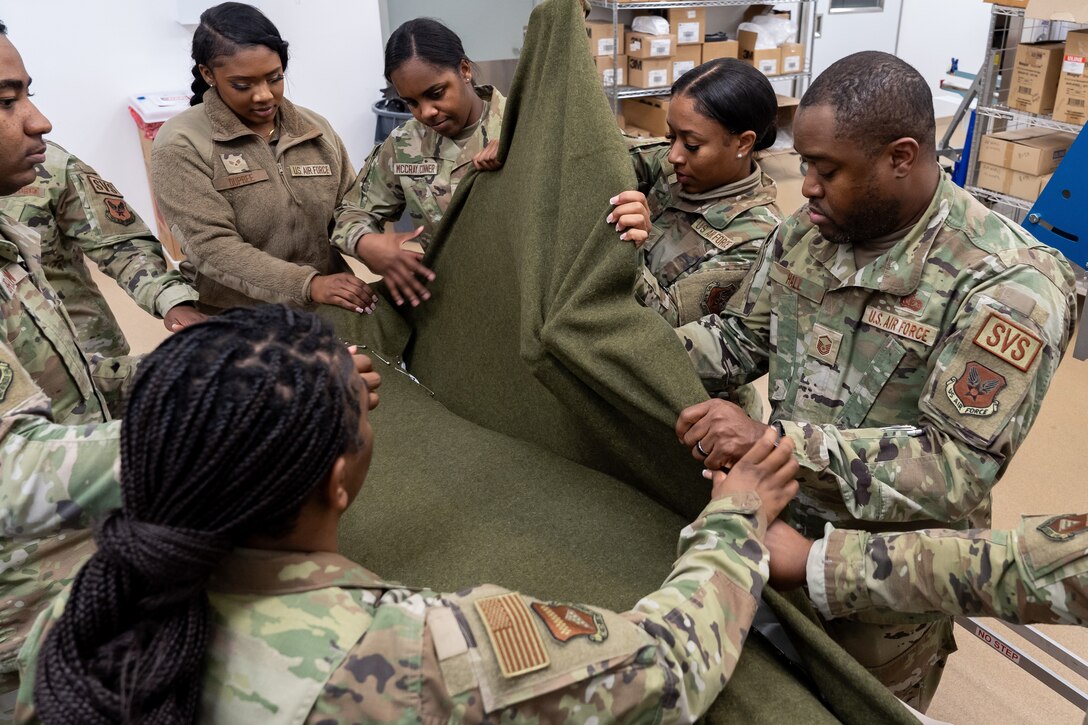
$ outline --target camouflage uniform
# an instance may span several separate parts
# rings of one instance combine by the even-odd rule
[[[336,212],[332,243],[342,251],[354,256],[356,243],[362,235],[384,233],[386,223],[396,222],[406,209],[415,227],[424,226],[424,232],[416,239],[426,250],[462,178],[473,168],[472,159],[492,141],[499,139],[506,99],[490,86],[480,86],[475,91],[486,103],[478,123],[467,138],[456,140],[442,136],[414,118],[392,132],[388,138],[373,151]]]
[[[739,183],[698,196],[687,196],[675,179],[675,172],[667,159],[671,144],[660,140],[628,139],[636,174],[642,188],[650,186],[646,195],[654,226],[642,251],[643,264],[635,288],[635,296],[645,306],[655,310],[674,328],[721,312],[758,258],[764,243],[781,221],[782,215],[775,203],[777,191],[774,181],[756,165],[753,173]],[[729,399],[739,404],[755,420],[763,420],[762,402],[753,385],[744,385],[730,392]]]
[[[4,593],[0,600],[0,712],[5,708],[5,692],[15,688],[15,656],[37,614],[44,609],[90,552],[87,533],[59,533],[62,528],[86,529],[94,516],[120,504],[118,453],[120,422],[110,422],[109,403],[119,404],[123,385],[134,367],[129,359],[88,358],[79,348],[70,322],[47,282],[38,258],[37,234],[0,215],[0,323],[4,335],[0,341],[0,589]]]
[[[1060,255],[1002,217],[986,209],[942,174],[936,193],[921,220],[892,249],[858,271],[851,246],[829,243],[809,221],[806,207],[783,223],[724,315],[678,329],[704,382],[713,389],[743,382],[768,371],[771,417],[797,445],[802,490],[786,515],[809,538],[819,538],[825,521],[854,528],[901,529],[989,524],[990,492],[1031,426],[1070,336],[1076,310],[1072,272]],[[830,634],[904,699],[923,710],[935,680],[921,692],[918,678],[954,647],[949,619],[934,623],[877,629],[850,619],[829,623]],[[905,620],[873,613],[858,616],[886,622]]]
[[[991,616],[1018,623],[1088,624],[1088,535],[1088,514],[1024,517],[1017,530],[974,530],[963,532],[946,530],[874,535],[862,531],[834,530],[813,547],[808,566],[810,591],[821,612],[830,619],[873,608],[884,608],[905,612],[942,612],[950,614]]]
[[[381,581],[365,569],[336,554],[238,550],[220,567],[209,588],[215,624],[203,694],[202,722],[324,723],[337,722],[532,722],[691,721],[707,710],[735,668],[767,574],[768,558],[761,541],[766,528],[757,513],[761,501],[753,492],[712,501],[697,521],[682,532],[677,566],[660,590],[642,599],[633,611],[618,614],[581,605],[543,602],[487,584],[455,595],[414,590]],[[33,655],[48,623],[43,617],[20,657],[25,679],[20,691],[19,720],[32,717]],[[50,616],[63,610],[59,598]]]
[[[177,304],[196,301],[197,294],[176,271],[169,271],[158,241],[113,185],[99,177],[94,170],[56,144],[48,142],[45,164],[39,165],[37,180],[9,197],[0,198],[0,211],[30,227],[42,237],[42,264],[47,278],[72,321],[81,346],[85,351],[110,356],[128,355],[129,346],[117,321],[91,276],[84,259],[86,254],[104,273],[116,280],[123,290],[146,312],[160,318]]]

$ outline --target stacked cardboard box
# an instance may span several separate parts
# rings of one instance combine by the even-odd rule
[[[1072,134],[1050,132],[1036,128],[1032,128],[985,135],[981,142],[979,152],[979,171],[977,183],[980,187],[1030,201],[1036,199],[1065,155],[1075,138]]]
[[[1054,119],[1073,124],[1088,124],[1088,30],[1070,31],[1065,42],[1063,60],[1056,95]]]
[[[667,116],[670,102],[668,98],[660,97],[646,97],[642,98],[626,99],[623,102],[622,111],[628,125],[627,132],[633,135],[631,129],[644,130],[651,136],[664,136],[668,134]]]
[[[799,43],[785,43],[778,47],[769,49],[756,49],[758,36],[755,32],[741,30],[738,35],[739,51],[739,57],[757,68],[767,76],[772,76],[802,72],[804,67],[805,57],[804,45]]]
[[[1064,43],[1020,44],[1017,49],[1007,102],[1008,106],[1017,110],[1038,114],[1050,114],[1054,109],[1057,86],[1064,48]]]

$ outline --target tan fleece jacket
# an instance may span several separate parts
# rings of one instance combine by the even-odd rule
[[[348,265],[329,242],[329,229],[335,208],[355,178],[344,144],[325,119],[283,98],[279,111],[277,144],[271,145],[245,126],[213,89],[205,92],[204,101],[163,124],[152,150],[152,179],[158,206],[196,271],[195,283],[202,304],[217,309],[266,302],[284,302],[302,306],[311,304],[310,283],[314,276],[349,271]]]

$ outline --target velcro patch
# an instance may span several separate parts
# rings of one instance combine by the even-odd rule
[[[394,174],[400,176],[432,176],[438,174],[438,163],[433,161],[418,163],[398,163],[394,164]]]
[[[895,306],[897,308],[913,314],[920,314],[924,311],[929,299],[928,295],[916,291],[908,295],[899,299]]]
[[[87,179],[94,191],[99,194],[119,197],[123,196],[113,184],[95,175],[87,175]]]
[[[291,165],[289,168],[292,177],[305,177],[328,176],[332,176],[331,166],[328,164],[312,164],[310,165]]]
[[[116,199],[108,198],[104,200],[105,214],[108,219],[120,225],[125,226],[131,225],[135,222],[136,218],[134,214],[123,199]]]
[[[888,311],[882,310],[874,306],[868,306],[865,311],[862,320],[866,324],[915,342],[929,346],[933,346],[939,333],[938,328],[905,318]]]
[[[263,168],[258,170],[239,174],[235,174],[213,180],[213,188],[220,191],[268,180],[270,175]]]
[[[706,287],[703,305],[708,314],[721,314],[737,289],[737,285],[733,285],[723,286],[715,284],[711,284]]]
[[[221,153],[220,158],[226,170],[229,174],[237,174],[249,172],[249,168],[248,164],[241,153]]]
[[[814,324],[812,334],[813,338],[810,344],[809,354],[818,359],[830,365],[834,364],[837,358],[843,337],[842,333],[838,332],[819,324]]]
[[[975,361],[966,362],[964,370],[958,377],[953,377],[946,382],[945,392],[949,400],[961,415],[990,416],[997,412],[1000,406],[997,396],[1007,385],[1007,378]]]
[[[973,343],[1023,372],[1028,371],[1044,345],[1042,340],[1029,330],[997,312],[991,311],[988,318],[974,339]]]
[[[542,638],[524,601],[518,593],[509,593],[476,600],[474,604],[483,622],[503,676],[508,679],[549,667],[550,659]]]
[[[704,218],[701,217],[692,224],[692,230],[696,232],[699,236],[708,241],[714,246],[721,250],[725,251],[745,239],[731,237],[723,231],[716,229],[707,222]]]
[[[1088,513],[1068,514],[1053,517],[1037,527],[1039,531],[1049,538],[1056,541],[1066,541],[1083,532],[1088,530]]]
[[[531,607],[544,623],[552,637],[561,643],[565,643],[576,637],[583,636],[594,642],[604,642],[609,634],[602,615],[591,610],[554,602],[534,602]]]

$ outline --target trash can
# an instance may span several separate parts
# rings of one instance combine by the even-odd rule
[[[403,101],[397,99],[385,98],[373,104],[372,109],[377,117],[375,132],[375,143],[380,144],[387,138],[392,131],[412,118],[412,114],[406,110]]]
[[[180,246],[174,238],[157,205],[155,197],[150,164],[153,141],[164,122],[188,108],[191,95],[188,91],[141,93],[129,97],[129,111],[137,126],[152,198],[153,210],[159,239],[169,260],[176,266],[184,259]]]

